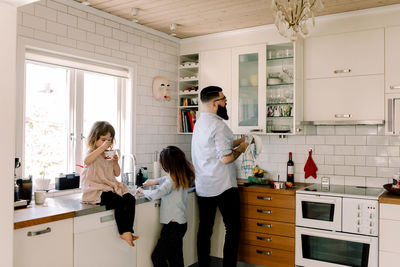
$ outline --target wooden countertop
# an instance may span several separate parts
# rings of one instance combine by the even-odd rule
[[[272,185],[266,185],[268,184],[263,185],[255,184],[248,185],[244,184],[249,181],[246,179],[237,179],[238,183],[238,185],[241,189],[242,190],[254,192],[262,192],[280,194],[291,195],[295,195],[296,191],[312,184],[304,183],[295,183],[295,186],[291,188],[281,189],[274,189]]]
[[[400,195],[398,195],[391,193],[387,191],[385,191],[379,198],[379,203],[388,204],[395,204],[400,205]]]

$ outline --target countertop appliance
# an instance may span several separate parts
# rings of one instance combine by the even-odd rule
[[[332,185],[323,188],[320,183],[296,191],[296,257],[295,261],[297,266],[317,267],[333,267],[346,266],[369,267],[378,267],[378,219],[379,211],[378,198],[385,191],[381,188],[359,187],[354,186]]]

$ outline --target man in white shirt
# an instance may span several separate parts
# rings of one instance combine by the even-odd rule
[[[243,138],[234,140],[233,133],[223,121],[228,119],[226,106],[227,102],[221,88],[214,86],[205,87],[201,92],[201,100],[205,107],[205,112],[201,113],[200,117],[196,122],[193,133],[192,142],[192,159],[195,169],[196,176],[195,181],[198,198],[199,212],[200,221],[197,240],[198,262],[200,267],[210,267],[210,243],[217,206],[222,215],[226,231],[224,247],[224,252],[223,267],[232,267],[236,266],[240,231],[240,208],[239,195],[236,178],[236,170],[234,162],[246,149],[248,145]]]

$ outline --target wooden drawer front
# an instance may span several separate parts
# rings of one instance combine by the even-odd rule
[[[249,245],[244,245],[239,247],[239,251],[238,260],[241,261],[252,264],[265,266],[272,267],[283,267],[289,266],[293,267],[295,262],[295,256],[294,252],[286,251],[277,249],[260,247]]]
[[[271,207],[262,206],[246,205],[241,205],[241,217],[252,218],[256,219],[269,220],[285,222],[291,223],[295,223],[295,210],[291,209],[287,209]]]
[[[241,244],[248,244],[257,246],[262,247],[266,247],[280,249],[290,251],[295,251],[295,239],[291,237],[287,237],[268,234],[257,233],[253,232],[243,231],[241,233]]]
[[[253,232],[260,233],[277,235],[291,237],[295,237],[295,226],[294,224],[278,222],[274,221],[267,221],[252,219],[245,218],[241,218],[242,230],[242,232],[248,231],[249,232]]]
[[[291,196],[278,194],[274,194],[257,192],[249,192],[239,191],[241,192],[240,197],[241,203],[246,203],[246,204],[266,206],[277,207],[291,209],[295,209],[295,196]]]

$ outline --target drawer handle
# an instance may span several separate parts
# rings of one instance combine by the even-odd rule
[[[400,85],[390,85],[390,89],[400,89]]]
[[[272,252],[271,251],[267,251],[257,250],[255,251],[259,254],[268,255],[266,256],[272,255]]]
[[[257,240],[263,240],[261,241],[271,242],[272,240],[272,238],[266,238],[258,236],[257,235]]]
[[[257,212],[260,213],[266,214],[270,214],[273,212],[271,210],[267,210],[257,209]]]
[[[267,224],[257,223],[257,226],[261,227],[272,228],[272,224]]]
[[[343,69],[339,70],[334,70],[335,75],[336,74],[343,73],[350,73],[351,71],[351,69]]]
[[[350,114],[335,114],[335,118],[350,118],[353,116]]]
[[[51,232],[51,228],[49,227],[45,228],[47,229],[31,232],[33,231],[29,231],[27,234],[27,236],[36,236],[44,234],[49,233]]]
[[[272,200],[272,197],[269,197],[257,196],[257,199],[264,200],[268,200],[268,201]]]
[[[103,223],[114,220],[114,215],[111,214],[111,215],[104,216],[100,217],[100,222]]]

